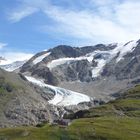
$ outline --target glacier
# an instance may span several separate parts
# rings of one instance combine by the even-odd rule
[[[25,76],[28,81],[41,87],[46,87],[50,89],[55,92],[54,98],[48,101],[49,103],[54,105],[61,106],[65,106],[76,105],[83,102],[89,102],[93,99],[92,98],[88,96],[81,93],[76,92],[64,89],[65,88],[56,87],[51,85],[45,84],[43,80],[41,79],[37,79],[33,77],[29,76]]]

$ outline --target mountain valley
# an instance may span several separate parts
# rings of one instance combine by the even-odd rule
[[[0,71],[0,128],[9,128],[0,130],[0,138],[10,140],[10,136],[14,140],[19,138],[22,139],[29,139],[42,140],[46,140],[45,132],[47,132],[50,137],[48,139],[78,139],[79,136],[81,139],[110,140],[114,138],[131,140],[132,137],[137,140],[140,135],[139,114],[140,102],[139,97],[140,89],[139,91],[140,77],[140,40],[132,41],[122,44],[117,43],[111,44],[99,44],[94,46],[74,47],[63,45],[44,51],[38,53],[28,60],[22,61],[18,61],[6,64],[3,58]],[[61,120],[65,119],[72,120],[72,124],[63,128],[58,124],[53,125],[56,120]],[[114,132],[119,130],[121,125],[125,125],[123,131],[125,135],[121,136]],[[112,131],[108,132],[108,130],[114,122],[115,124]],[[40,129],[34,126],[43,125]],[[133,126],[130,131],[125,127],[129,127]],[[79,127],[85,127],[85,129],[81,129],[78,131]],[[133,132],[127,136],[127,131]],[[12,130],[17,133],[12,134]],[[57,136],[52,136],[55,132]],[[92,128],[88,129],[88,125]],[[13,127],[18,127],[14,129]]]

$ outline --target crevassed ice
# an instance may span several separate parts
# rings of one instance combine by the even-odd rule
[[[45,87],[49,88],[55,92],[55,95],[53,99],[48,101],[51,104],[59,106],[63,106],[76,105],[82,102],[87,102],[91,101],[91,98],[89,96],[76,92],[75,92],[61,88],[45,84],[43,81],[44,80],[40,80],[30,76],[24,76],[28,79],[27,80],[33,83],[39,85],[37,86]]]

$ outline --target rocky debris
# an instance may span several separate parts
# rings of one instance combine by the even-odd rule
[[[48,122],[52,123],[53,121],[58,119],[63,118],[64,113],[68,112],[67,111],[64,107],[65,106],[56,106],[48,103],[48,101],[54,98],[55,94],[54,90],[49,89],[51,88],[44,87],[40,87],[31,83],[27,81],[23,74],[19,73],[20,74],[13,73],[9,73],[0,69],[0,120],[0,127],[13,127],[27,125],[35,125],[39,124],[43,122]],[[73,109],[74,111],[74,108],[70,108]]]
[[[7,104],[5,109],[4,110],[4,115],[7,122],[14,123],[12,124],[16,126],[19,125],[35,125],[40,122],[48,120],[49,122],[49,108],[47,104],[48,103],[44,101],[46,100],[40,99],[42,98],[38,95],[37,95],[34,92],[33,94],[35,97],[31,97],[31,95],[25,95],[27,96],[21,95],[22,91],[20,91],[20,96],[18,95],[11,98]],[[30,94],[28,93],[23,93],[26,94]],[[36,96],[37,96],[39,97],[37,98]],[[1,124],[1,120],[0,122]]]
[[[139,78],[135,80],[133,80],[130,82],[133,84],[140,84],[140,79]]]
[[[99,99],[95,99],[90,102],[82,102],[80,103],[76,106],[73,105],[64,107],[65,113],[64,111],[64,116],[69,114],[77,112],[81,110],[88,110],[90,108],[104,104],[106,103],[104,101],[100,99],[98,100]]]
[[[28,82],[22,74],[9,73],[0,69],[0,127],[11,127],[25,125],[35,125],[40,122],[45,121],[49,121],[52,119],[51,114],[52,116],[54,115],[50,113],[51,108],[47,101],[48,101],[49,98],[52,98],[53,94],[49,97],[50,94],[48,94],[48,99],[43,97],[43,94],[46,95],[46,92],[42,91],[45,90],[38,87],[37,87]],[[55,119],[56,118],[59,116],[55,115]]]

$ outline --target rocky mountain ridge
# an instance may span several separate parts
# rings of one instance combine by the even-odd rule
[[[131,81],[136,80],[140,75],[139,70],[140,64],[139,60],[140,50],[139,52],[140,45],[140,41],[138,40],[136,41],[130,41],[123,44],[119,43],[109,44],[108,45],[100,44],[94,46],[90,46],[82,47],[81,48],[62,45],[56,47],[47,51],[40,52],[34,56],[21,67],[20,72],[25,75],[28,74],[32,76],[43,80],[47,84],[64,88],[78,92],[83,93],[92,97],[100,98],[106,101],[110,100],[112,97],[109,95],[120,91],[132,85]]]
[[[59,77],[61,78],[60,81],[74,81],[79,80],[83,82],[88,81],[86,82],[93,80],[89,78],[95,78],[102,75],[104,76],[108,76],[110,74],[105,75],[106,69],[107,68],[103,69],[103,67],[107,66],[112,63],[117,64],[115,65],[122,63],[120,62],[125,61],[126,57],[130,57],[135,56],[132,58],[136,57],[136,51],[138,57],[139,53],[139,45],[140,45],[139,41],[131,41],[125,44],[112,44],[106,45],[100,44],[98,45],[79,48],[68,46],[58,46],[45,52],[41,52],[37,54],[33,57],[26,63],[23,65],[20,71],[22,72],[22,73],[30,71],[32,75],[38,74],[38,72],[37,71],[41,69],[46,71],[48,74],[48,78],[49,80],[49,71],[54,77],[56,73],[60,73],[60,70],[65,74],[62,76],[56,75],[55,79],[60,79],[56,77]],[[81,72],[83,74],[84,72],[82,71],[86,71],[88,78],[84,79],[86,80],[81,79]],[[42,57],[40,61],[35,62],[38,57]],[[50,82],[50,84],[56,84],[51,82]],[[47,80],[47,77],[44,76],[46,80]],[[78,77],[75,75],[78,74]],[[64,73],[65,71],[68,73]],[[85,77],[85,75],[82,76],[83,77]],[[75,77],[75,79],[71,78]],[[62,70],[65,69],[67,70]],[[39,76],[41,75],[40,73]]]

